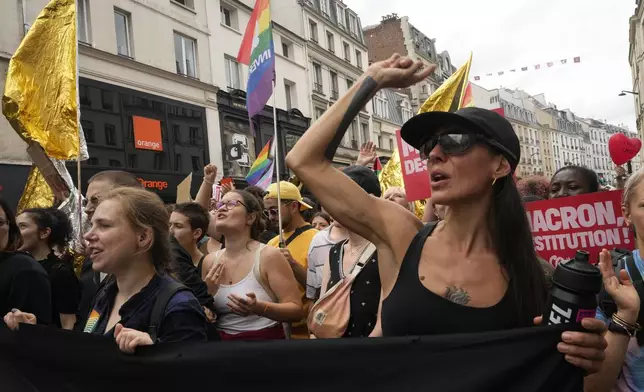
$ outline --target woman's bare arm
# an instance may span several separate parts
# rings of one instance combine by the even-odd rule
[[[209,164],[204,167],[204,178],[195,199],[195,202],[202,206],[204,209],[209,210],[210,208],[210,201],[212,194],[212,187],[216,178],[217,174],[217,168],[214,164]]]
[[[328,212],[344,226],[375,244],[384,243],[390,244],[393,239],[413,235],[422,224],[410,214],[401,216],[390,202],[366,194],[361,188],[332,165],[332,159],[346,131],[361,109],[374,95],[380,88],[391,87],[404,88],[423,80],[434,70],[435,66],[421,71],[422,63],[395,55],[386,61],[373,64],[357,83],[310,128],[287,155],[286,163],[318,199]]]
[[[300,292],[292,270],[284,256],[276,249],[271,247],[267,247],[262,250],[262,265],[261,272],[265,280],[268,284],[270,288],[277,297],[279,303],[273,303],[258,301],[258,305],[264,310],[261,316],[278,321],[301,321],[306,315],[302,303]]]

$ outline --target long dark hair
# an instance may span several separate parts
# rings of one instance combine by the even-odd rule
[[[15,216],[13,211],[5,200],[0,198],[0,208],[4,211],[9,229],[8,236],[7,247],[1,251],[13,252],[18,250],[22,245],[22,238],[18,227],[16,221]]]
[[[70,242],[72,235],[72,226],[68,217],[63,211],[53,208],[34,208],[21,211],[21,215],[27,213],[37,226],[39,231],[42,231],[48,228],[50,229],[50,234],[47,239],[48,246],[52,249],[57,246],[61,252]]]
[[[548,294],[548,289],[543,269],[538,259],[534,248],[532,234],[522,199],[512,178],[509,174],[502,181],[498,181],[495,187],[489,223],[493,244],[500,262],[509,275],[509,284],[514,293],[518,314],[519,323],[531,326],[533,318],[543,314]]]
[[[233,192],[239,195],[242,199],[246,207],[247,213],[256,217],[251,226],[250,234],[250,238],[261,243],[261,234],[266,230],[266,224],[263,218],[263,202],[251,193],[244,190],[233,190]]]

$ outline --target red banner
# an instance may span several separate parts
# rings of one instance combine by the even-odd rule
[[[559,262],[573,258],[577,250],[584,250],[590,252],[592,263],[597,263],[599,252],[604,248],[608,249],[619,248],[633,250],[635,245],[633,236],[629,229],[626,225],[621,210],[622,190],[606,192],[599,192],[577,196],[526,203],[526,209],[532,230],[534,246],[537,254],[555,267]]]
[[[405,188],[406,196],[409,201],[415,201],[429,198],[431,194],[429,175],[427,169],[427,162],[421,159],[419,151],[405,142],[401,137],[400,130],[396,130],[396,134],[398,149],[400,156],[401,167]]]

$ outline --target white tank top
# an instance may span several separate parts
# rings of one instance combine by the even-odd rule
[[[255,275],[255,271],[259,271],[260,254],[266,245],[262,243],[256,251],[254,263],[247,276],[237,283],[232,285],[227,285],[221,284],[217,292],[214,297],[214,303],[217,316],[216,326],[220,330],[229,334],[237,334],[243,332],[255,331],[275,326],[278,322],[267,318],[256,315],[249,315],[245,317],[233,313],[227,305],[229,301],[228,296],[234,294],[242,298],[246,298],[247,293],[255,293],[257,300],[274,303],[275,302],[259,282]],[[224,249],[217,252],[215,262],[218,262],[225,251]]]

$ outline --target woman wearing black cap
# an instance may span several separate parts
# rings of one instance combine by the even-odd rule
[[[286,157],[287,164],[333,216],[347,228],[374,243],[378,250],[380,275],[384,300],[382,308],[382,328],[384,336],[396,336],[476,332],[532,326],[534,317],[543,313],[547,292],[545,279],[533,247],[531,233],[519,194],[510,176],[519,161],[520,149],[519,142],[510,124],[498,114],[483,109],[467,108],[454,113],[426,113],[414,117],[403,126],[402,134],[406,142],[420,150],[428,160],[433,202],[447,207],[445,219],[437,225],[425,226],[411,213],[392,203],[366,194],[361,188],[333,167],[332,158],[348,127],[364,105],[382,88],[406,88],[428,77],[435,67],[421,70],[422,63],[395,55],[385,61],[372,64],[360,81],[310,128]],[[605,324],[587,318],[582,324],[585,328],[597,333],[572,332],[558,348],[572,364],[595,372],[600,367],[604,356],[605,341],[601,335],[605,330]]]

